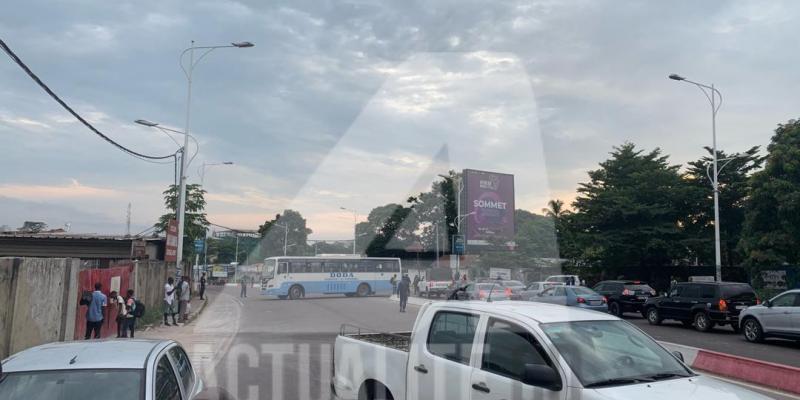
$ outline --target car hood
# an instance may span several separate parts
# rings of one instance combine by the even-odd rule
[[[687,400],[766,400],[770,398],[744,388],[712,378],[703,376],[675,379],[656,382],[595,389],[585,389],[583,398],[587,400],[621,400],[634,399],[639,400],[643,399],[652,400],[672,400],[676,399]]]

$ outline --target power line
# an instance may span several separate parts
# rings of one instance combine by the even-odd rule
[[[82,117],[69,106],[57,95],[35,74],[27,66],[7,45],[1,38],[0,40],[0,46],[9,57],[21,68],[47,93],[57,102],[84,125],[103,139],[119,149],[131,155],[141,159],[159,160],[174,157],[174,154],[163,156],[152,156],[136,152],[125,147],[102,133]]]

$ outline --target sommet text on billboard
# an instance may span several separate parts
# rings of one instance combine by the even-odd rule
[[[515,204],[514,199],[514,175],[466,169],[463,172],[465,188],[466,207],[461,210],[466,216],[461,230],[466,233],[466,242],[468,246],[489,246],[499,249],[508,249],[513,247],[512,240],[515,232],[514,217]]]

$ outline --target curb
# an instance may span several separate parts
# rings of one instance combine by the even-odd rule
[[[208,302],[208,297],[206,297],[203,301],[198,307],[197,310],[189,314],[187,324],[192,322],[193,321],[201,314]]]
[[[721,376],[735,379],[800,395],[800,381],[796,378],[800,376],[800,368],[779,364],[697,348],[666,342],[659,342],[670,351],[680,351],[684,356],[684,363],[692,368]]]

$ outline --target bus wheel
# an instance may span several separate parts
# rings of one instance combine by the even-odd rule
[[[358,287],[356,293],[358,297],[363,297],[367,296],[370,292],[370,288],[368,284],[365,283],[361,283]]]
[[[291,300],[295,300],[300,298],[303,297],[303,289],[302,287],[298,285],[293,285],[289,290],[289,297]]]

